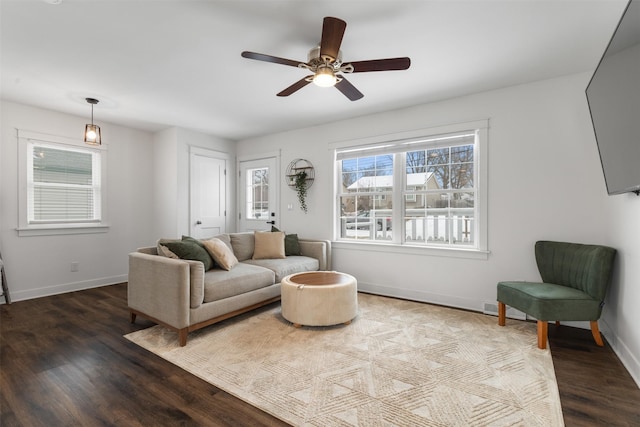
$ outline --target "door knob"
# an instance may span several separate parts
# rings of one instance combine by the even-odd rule
[[[273,225],[275,224],[275,221],[268,221],[265,223]]]
[[[201,225],[202,223],[199,219],[197,222],[196,220],[196,225]]]

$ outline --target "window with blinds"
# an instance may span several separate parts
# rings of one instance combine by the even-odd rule
[[[480,200],[479,176],[482,140],[486,137],[486,129],[463,128],[458,131],[382,142],[370,145],[337,148],[335,152],[337,176],[336,197],[337,208],[335,219],[338,240],[354,242],[371,242],[428,247],[480,249],[484,248],[481,223],[486,223],[486,218],[480,218],[487,209],[479,209],[485,202]]]
[[[28,224],[49,224],[94,223],[101,222],[101,163],[99,151],[36,141],[30,141],[27,145],[27,206]]]

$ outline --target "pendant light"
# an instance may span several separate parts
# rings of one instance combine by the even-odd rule
[[[100,126],[93,124],[93,106],[99,102],[99,100],[92,98],[85,98],[87,103],[91,104],[91,124],[86,124],[84,138],[84,142],[91,145],[101,145],[101,135]]]

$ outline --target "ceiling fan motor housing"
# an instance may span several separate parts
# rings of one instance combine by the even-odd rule
[[[325,55],[322,58],[320,54],[321,47],[317,46],[309,51],[308,56],[308,60],[306,64],[304,63],[299,64],[299,67],[307,69],[315,73],[322,69],[330,69],[334,72],[343,72],[350,73],[353,71],[353,67],[349,64],[343,65],[342,58],[342,52],[340,49],[338,52],[337,58],[333,58]]]
[[[328,62],[342,64],[342,52],[340,49],[338,52],[337,58],[333,58],[325,54],[322,59],[320,54],[321,48],[320,44],[310,50],[308,54],[308,64],[319,63],[323,63]]]

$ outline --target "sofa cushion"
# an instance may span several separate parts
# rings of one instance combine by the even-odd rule
[[[217,238],[212,238],[202,241],[203,245],[218,266],[225,270],[230,270],[239,263],[233,252],[223,241]]]
[[[206,272],[204,279],[204,303],[211,302],[241,294],[275,284],[275,273],[269,269],[244,263],[240,263],[230,271],[219,269],[213,269]]]
[[[244,233],[233,233],[229,235],[231,244],[234,254],[239,261],[249,260],[253,256],[254,248],[254,233],[250,232],[246,232]]]
[[[284,241],[285,233],[281,232],[261,232],[255,231],[255,244],[252,259],[256,260],[261,259],[283,259],[286,257],[285,252]]]
[[[212,268],[214,263],[211,257],[204,247],[188,240],[182,240],[184,241],[166,242],[165,246],[172,252],[182,259],[199,261],[203,263],[205,272],[206,271]]]
[[[315,271],[319,269],[319,261],[314,258],[303,256],[291,256],[284,259],[272,259],[252,260],[248,260],[243,263],[264,267],[270,269],[275,273],[275,283],[280,283],[285,276],[300,272]]]
[[[230,235],[228,234],[221,234],[213,236],[213,238],[216,238],[222,241],[227,247],[233,251],[233,248],[231,244]]]
[[[592,320],[597,320],[600,316],[602,308],[600,302],[581,290],[566,286],[548,283],[526,282],[499,282],[497,286],[497,300],[526,313],[540,320],[558,320],[558,321],[579,319]]]

